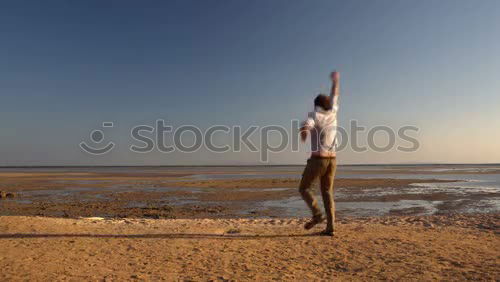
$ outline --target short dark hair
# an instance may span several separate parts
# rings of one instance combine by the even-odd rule
[[[322,108],[327,111],[331,110],[332,108],[331,102],[329,97],[325,95],[321,94],[318,94],[314,101],[314,105]]]

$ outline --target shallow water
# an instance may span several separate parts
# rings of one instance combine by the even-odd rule
[[[500,212],[500,173],[491,173],[500,170],[500,165],[406,165],[402,166],[380,165],[368,166],[339,166],[336,178],[383,178],[461,180],[460,182],[444,183],[419,183],[397,188],[389,187],[350,190],[348,187],[335,189],[336,209],[338,214],[349,216],[378,216],[396,213],[400,214],[425,215],[440,213],[481,213]],[[164,201],[174,206],[187,205],[227,205],[227,203],[201,200],[199,196],[204,193],[224,193],[228,191],[217,188],[196,188],[170,187],[167,180],[159,187],[143,183],[130,183],[114,184],[106,180],[58,180],[57,183],[68,184],[62,189],[51,189],[19,192],[20,197],[2,201],[14,201],[19,203],[28,204],[35,200],[66,201],[73,199],[89,201],[109,200],[108,193],[181,191],[188,192],[188,196],[177,196],[159,197],[157,201]],[[0,168],[0,172],[98,172],[115,173],[119,172],[142,173],[163,172],[188,174],[181,179],[190,180],[258,178],[300,178],[304,166],[280,166],[258,167],[244,166],[246,167],[152,167],[56,168]],[[247,215],[256,210],[271,209],[279,216],[308,216],[309,212],[303,201],[297,195],[277,200],[247,201],[240,203],[242,215]],[[247,187],[230,190],[245,192],[259,191],[280,192],[289,190],[295,193],[296,188],[258,188]],[[145,207],[149,203],[131,200],[128,207]],[[443,199],[433,199],[432,195],[445,195]]]
[[[411,208],[418,208],[418,210],[411,213],[413,215],[430,215],[435,213],[439,210],[435,206],[443,202],[437,201],[409,200],[399,200],[401,201],[389,202],[379,202],[375,201],[359,202],[337,202],[335,206],[337,214],[356,217],[389,215],[393,211]],[[305,209],[305,204],[300,197],[296,196],[285,200],[280,200],[264,201],[261,206],[268,208],[281,208],[285,217],[305,217],[310,216],[309,210]],[[318,203],[320,207],[323,207],[323,202],[318,196]]]

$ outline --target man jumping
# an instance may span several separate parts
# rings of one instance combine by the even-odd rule
[[[335,145],[336,135],[339,89],[339,83],[340,77],[338,72],[332,72],[330,77],[332,81],[332,85],[330,97],[321,94],[316,97],[314,101],[315,111],[309,113],[308,119],[304,122],[300,130],[301,138],[305,143],[309,131],[311,134],[311,156],[308,160],[301,179],[299,190],[303,199],[311,210],[313,215],[311,220],[305,224],[304,228],[308,230],[325,220],[323,215],[312,192],[311,187],[312,183],[319,177],[321,190],[326,215],[327,223],[326,229],[319,234],[333,237],[334,233],[335,210],[333,196],[333,189],[334,177],[336,169],[336,160]]]

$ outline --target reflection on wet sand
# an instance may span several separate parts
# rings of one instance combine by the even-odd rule
[[[0,189],[15,193],[18,197],[0,200],[0,215],[86,216],[171,218],[176,217],[299,217],[308,216],[308,211],[296,192],[302,166],[279,166],[274,167],[175,167],[161,168],[157,167],[121,168],[114,167],[98,168],[0,168]],[[495,213],[500,211],[500,183],[499,174],[494,174],[496,166],[341,166],[335,185],[335,197],[337,204],[337,215],[346,216],[421,215],[460,213]]]

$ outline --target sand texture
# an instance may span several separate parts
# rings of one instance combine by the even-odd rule
[[[416,217],[343,218],[337,225],[336,238],[324,237],[314,235],[324,226],[320,226],[310,231],[304,231],[301,227],[306,219],[112,219],[108,220],[7,216],[0,217],[0,281],[32,280],[36,281],[73,280],[107,281],[112,280],[165,280],[169,281],[190,280],[198,281],[295,280],[394,280],[498,280],[500,276],[500,261],[499,214],[481,215],[459,215]]]

